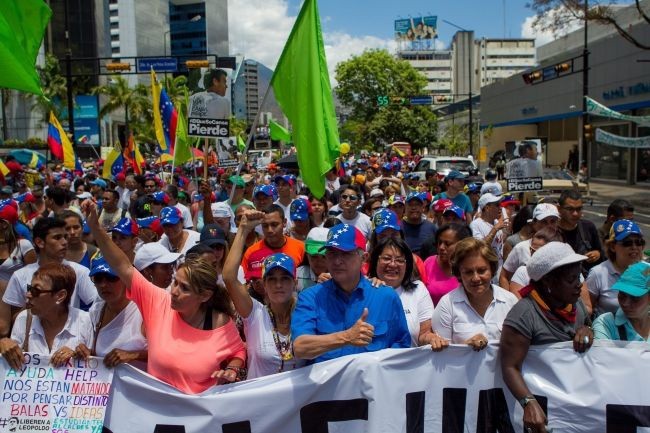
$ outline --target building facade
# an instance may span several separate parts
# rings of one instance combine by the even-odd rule
[[[452,52],[448,50],[442,50],[438,51],[430,50],[424,51],[400,51],[396,54],[399,59],[408,61],[410,65],[423,74],[427,80],[426,90],[427,94],[436,95],[448,95],[452,93],[452,78],[451,74],[452,70]]]

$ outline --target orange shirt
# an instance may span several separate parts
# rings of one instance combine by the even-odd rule
[[[203,330],[192,327],[183,320],[179,313],[171,308],[171,297],[170,293],[154,285],[143,277],[138,271],[134,270],[130,288],[127,291],[127,296],[135,302],[141,312],[145,326],[148,343],[148,357],[147,372],[155,377],[188,394],[200,393],[216,384],[216,380],[211,378],[212,373],[222,368],[223,364],[234,358],[246,359],[245,347],[232,319],[225,325],[213,330]]]
[[[263,239],[250,246],[245,252],[241,262],[245,275],[246,280],[253,278],[261,278],[263,260],[269,256],[276,253],[284,253],[293,259],[296,267],[300,266],[303,260],[305,249],[304,242],[285,236],[286,242],[280,249],[274,249],[268,246]]]

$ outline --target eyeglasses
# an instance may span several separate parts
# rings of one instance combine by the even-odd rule
[[[33,297],[39,297],[41,294],[46,293],[51,293],[55,291],[53,290],[44,290],[37,287],[33,286],[29,284],[25,287],[27,288],[27,292],[31,293]]]
[[[625,240],[618,242],[616,242],[624,247],[627,248],[634,246],[643,247],[646,243],[645,239],[625,239]]]
[[[118,281],[120,277],[102,273],[98,274],[97,274],[92,277],[92,281],[96,284],[100,284],[104,281],[108,282],[109,283],[114,283]]]
[[[570,213],[581,213],[583,210],[583,206],[578,207],[562,206],[562,209]]]
[[[341,196],[340,196],[342,200],[356,201],[360,198],[357,195],[341,194]]]
[[[379,262],[385,265],[391,264],[393,263],[397,265],[402,266],[406,264],[406,259],[402,257],[381,256],[379,256]]]

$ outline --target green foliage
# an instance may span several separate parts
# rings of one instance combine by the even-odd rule
[[[147,86],[139,84],[131,88],[127,80],[120,76],[113,76],[107,84],[98,86],[92,89],[93,94],[106,96],[101,106],[99,114],[101,118],[120,109],[124,109],[125,115],[125,123],[127,130],[127,137],[131,128],[131,121],[136,131],[150,128],[153,132],[153,116],[151,100]]]
[[[442,129],[439,138],[439,144],[441,149],[445,149],[450,155],[467,155],[469,152],[469,144],[468,125],[464,124],[451,124],[443,130]],[[473,143],[479,143],[479,132],[477,128],[473,128]]]
[[[45,58],[45,62],[43,66],[37,66],[37,70],[40,77],[43,95],[33,96],[28,96],[34,98],[35,102],[32,108],[41,112],[44,122],[48,121],[50,111],[53,111],[56,117],[60,118],[60,111],[62,107],[67,107],[67,85],[65,77],[61,74],[61,69],[58,58],[48,52]],[[60,101],[59,105],[55,101]]]
[[[336,66],[337,95],[341,102],[352,111],[346,123],[341,127],[341,140],[350,142],[354,149],[366,148],[396,141],[405,141],[411,143],[414,149],[426,147],[435,141],[437,125],[435,116],[427,106],[401,106],[397,105],[379,106],[378,99],[383,96],[405,98],[426,94],[425,87],[427,83],[426,78],[407,62],[395,58],[385,50],[368,50],[362,54],[340,63]]]

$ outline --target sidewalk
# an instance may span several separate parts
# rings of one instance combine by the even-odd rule
[[[650,209],[650,184],[645,182],[637,185],[627,185],[624,181],[593,179],[589,182],[591,194],[605,202],[610,202],[616,199],[625,199],[631,202],[636,208],[643,209]]]

